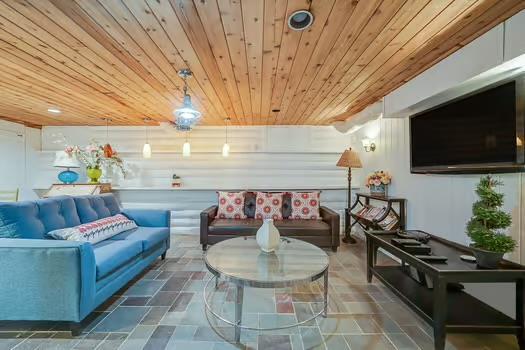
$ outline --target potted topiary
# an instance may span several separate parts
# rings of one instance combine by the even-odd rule
[[[476,193],[480,199],[474,203],[472,209],[473,215],[467,224],[466,232],[472,241],[471,247],[476,258],[479,267],[493,269],[497,267],[504,254],[514,250],[516,243],[512,237],[506,235],[505,231],[511,224],[511,216],[500,209],[502,207],[504,195],[495,191],[495,187],[503,184],[494,179],[489,175],[481,178],[477,186]]]

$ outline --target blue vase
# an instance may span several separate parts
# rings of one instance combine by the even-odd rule
[[[67,184],[71,184],[77,181],[79,177],[79,174],[73,171],[72,171],[68,168],[67,170],[63,171],[58,174],[58,178],[62,183]]]

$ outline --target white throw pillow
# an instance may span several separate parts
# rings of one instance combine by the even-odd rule
[[[56,239],[64,240],[88,242],[94,244],[112,237],[120,233],[137,227],[136,223],[125,216],[121,214],[117,214],[117,215],[105,218],[88,223],[73,227],[55,230],[49,232],[46,234]]]

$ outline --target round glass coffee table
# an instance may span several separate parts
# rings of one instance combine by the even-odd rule
[[[328,272],[329,260],[327,254],[321,249],[309,243],[300,240],[289,238],[282,238],[279,248],[273,253],[268,254],[260,250],[254,236],[229,239],[216,244],[208,249],[205,256],[205,263],[208,269],[214,276],[205,283],[203,295],[205,306],[210,313],[222,321],[235,327],[235,340],[239,342],[241,329],[260,330],[272,330],[290,328],[309,322],[322,314],[326,317],[328,301]],[[282,327],[270,328],[256,328],[242,325],[242,310],[244,287],[265,288],[283,288],[315,281],[324,276],[324,302],[323,309],[312,317],[301,322]],[[208,291],[210,283],[215,280],[215,289],[217,289],[219,278],[236,285],[235,320],[229,320],[213,310],[209,303],[211,295]]]

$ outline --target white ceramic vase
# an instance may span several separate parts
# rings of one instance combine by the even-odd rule
[[[263,252],[270,253],[274,251],[279,246],[280,240],[280,235],[278,230],[275,226],[272,219],[265,219],[262,225],[257,232],[256,237],[257,242]]]

